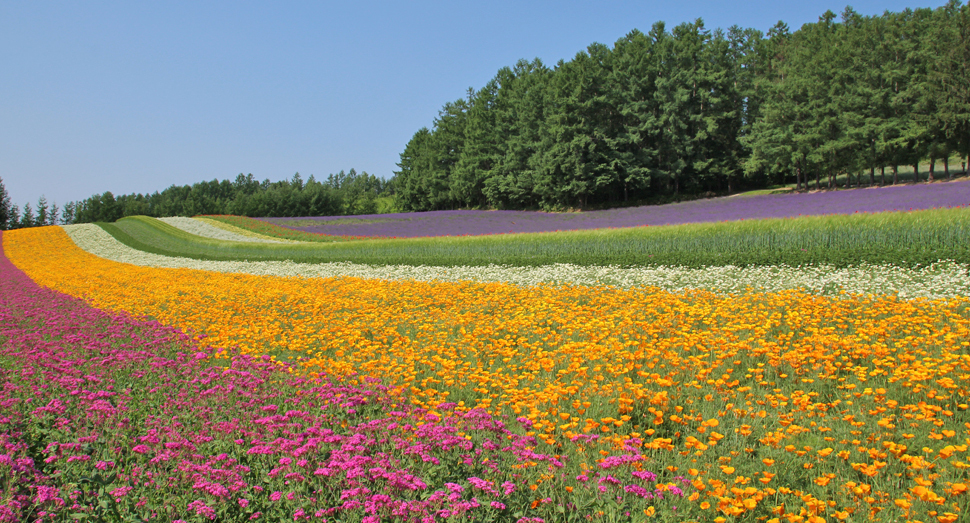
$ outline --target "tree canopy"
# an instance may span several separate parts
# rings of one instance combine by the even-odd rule
[[[856,175],[868,169],[873,184],[875,171],[929,160],[932,179],[936,160],[970,154],[970,7],[953,0],[943,7],[864,16],[847,7],[840,16],[830,11],[793,32],[781,21],[766,34],[753,29],[708,30],[700,19],[670,28],[657,22],[647,34],[634,30],[610,47],[596,42],[570,60],[549,68],[537,59],[502,68],[484,87],[444,106],[430,128],[421,128],[406,146],[395,179],[401,208],[415,211],[457,208],[556,209],[606,205],[684,193],[720,192],[794,181],[802,189],[813,177],[816,187],[833,185],[838,174]]]

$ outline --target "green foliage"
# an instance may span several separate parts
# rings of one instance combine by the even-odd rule
[[[346,238],[340,237],[308,232],[284,227],[271,223],[246,217],[231,215],[207,215],[206,218],[219,221],[226,224],[263,235],[282,239],[309,242],[317,242],[330,243],[336,241],[344,241]]]
[[[3,183],[2,178],[0,178],[0,230],[7,230],[8,228],[11,215],[11,199]]]
[[[64,223],[113,222],[125,216],[147,215],[156,217],[175,216],[191,216],[203,214],[230,214],[255,217],[371,214],[395,208],[393,187],[390,182],[364,172],[359,174],[353,168],[348,172],[341,171],[319,182],[312,175],[305,182],[298,172],[291,179],[278,182],[258,181],[250,174],[245,176],[241,174],[232,182],[228,180],[195,183],[191,186],[172,186],[162,191],[147,195],[133,194],[116,197],[109,191],[78,202],[71,202],[65,206],[63,218]]]
[[[683,266],[687,267],[827,264],[840,267],[869,263],[891,263],[903,266],[925,265],[944,259],[970,263],[970,208],[895,213],[840,215],[650,227],[489,236],[367,240],[337,243],[272,244],[231,242],[198,237],[147,217],[126,218],[114,224],[99,224],[117,239],[133,248],[164,255],[210,260],[288,260],[311,263],[342,261],[376,265],[393,264],[448,266],[483,266],[488,265],[535,266],[555,264],[642,266]]]
[[[797,189],[808,188],[812,176],[816,187],[833,187],[841,174],[846,184],[862,184],[862,173],[868,171],[870,185],[876,185],[875,172],[929,160],[931,180],[936,160],[970,153],[970,8],[952,0],[945,7],[864,16],[847,7],[840,17],[831,11],[793,33],[780,21],[766,36],[752,29],[707,30],[701,19],[669,29],[659,22],[646,34],[634,30],[610,47],[596,43],[550,70],[536,60],[502,68],[483,88],[444,106],[431,129],[421,128],[406,146],[395,180],[402,187],[401,209],[417,211],[451,208],[546,209],[606,207],[671,195],[720,192],[794,182]]]

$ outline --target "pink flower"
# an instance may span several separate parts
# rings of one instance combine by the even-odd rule
[[[282,492],[278,491],[274,491],[270,496],[271,501],[279,501],[282,497]]]

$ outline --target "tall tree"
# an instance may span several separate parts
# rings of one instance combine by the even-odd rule
[[[10,208],[10,213],[8,217],[7,225],[7,229],[10,230],[19,228],[22,226],[20,210],[16,204],[12,204]]]
[[[499,82],[498,102],[495,106],[497,127],[504,137],[504,151],[485,181],[484,192],[489,205],[496,208],[527,208],[537,206],[538,195],[535,189],[541,168],[542,130],[546,123],[546,111],[549,100],[548,89],[553,73],[538,58],[530,62],[521,59],[509,71],[501,70],[496,78]]]
[[[7,230],[8,228],[11,216],[11,199],[3,183],[2,177],[0,179],[0,230]]]
[[[49,205],[44,195],[41,195],[38,200],[37,205],[37,209],[36,226],[43,226],[48,225],[49,213]]]
[[[609,168],[607,145],[604,138],[611,132],[607,128],[615,123],[610,117],[612,112],[605,97],[604,89],[609,66],[610,50],[602,44],[593,44],[584,52],[579,52],[571,62],[558,64],[548,92],[554,103],[549,105],[545,124],[542,128],[542,155],[537,173],[535,189],[541,206],[548,208],[563,207],[585,207],[593,194],[609,185],[612,175]]]
[[[464,139],[457,162],[451,170],[449,184],[455,200],[461,207],[483,207],[486,203],[484,189],[486,180],[492,175],[506,148],[501,123],[497,120],[505,111],[500,107],[499,92],[500,84],[499,77],[507,77],[512,73],[505,67],[499,74],[484,87],[471,96],[464,131]]]
[[[934,24],[936,37],[929,39],[929,45],[932,49],[931,55],[935,58],[928,73],[929,85],[932,90],[931,95],[935,101],[936,115],[935,125],[945,162],[949,160],[950,152],[957,152],[965,160],[970,153],[970,5],[963,5],[957,0],[951,0],[947,5],[937,10]]]
[[[31,207],[29,202],[25,203],[22,214],[20,217],[20,221],[19,228],[25,228],[34,227],[36,224],[36,219],[33,211]]]
[[[395,172],[398,198],[403,209],[409,211],[418,211],[429,210],[431,206],[430,198],[426,191],[425,177],[429,176],[433,168],[435,159],[431,145],[432,135],[429,129],[423,127],[414,134],[400,155],[400,163],[397,164],[400,170]]]
[[[659,125],[663,133],[659,157],[660,169],[666,173],[671,182],[673,191],[677,193],[683,188],[701,184],[716,155],[712,139],[719,131],[720,117],[717,110],[725,107],[725,93],[722,88],[720,74],[711,58],[710,35],[700,18],[693,22],[678,25],[659,48],[662,58],[661,72],[658,77],[656,95],[659,102]],[[725,47],[719,46],[722,53]]]

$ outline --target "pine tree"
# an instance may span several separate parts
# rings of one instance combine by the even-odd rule
[[[7,229],[10,230],[19,228],[22,226],[21,217],[20,211],[18,206],[15,204],[10,207],[10,209],[7,224]]]
[[[464,140],[458,160],[451,173],[449,183],[451,191],[460,207],[483,207],[486,202],[484,190],[485,182],[492,174],[498,162],[504,154],[506,137],[503,135],[497,119],[502,111],[498,106],[500,102],[498,97],[499,83],[498,79],[493,79],[471,97],[465,127]],[[499,72],[499,76],[505,76],[510,73],[507,68]]]
[[[497,77],[499,84],[496,124],[505,141],[504,153],[486,179],[483,191],[490,206],[497,208],[530,208],[538,205],[538,194],[535,188],[539,179],[542,162],[542,134],[546,121],[547,106],[550,100],[548,91],[553,74],[538,58],[530,62],[520,59],[506,75],[501,71]]]
[[[11,199],[3,183],[2,177],[0,179],[0,230],[6,230],[9,228],[11,219]]]
[[[431,209],[429,196],[424,190],[423,178],[430,175],[434,159],[431,144],[432,135],[428,128],[423,127],[414,134],[400,155],[400,163],[397,164],[401,171],[395,171],[398,198],[403,209],[407,211],[422,211]]]
[[[37,214],[36,221],[35,225],[40,226],[44,226],[48,224],[48,220],[49,218],[48,214],[49,208],[48,203],[45,196],[41,195],[38,200],[37,205]]]
[[[20,228],[28,228],[36,226],[36,219],[33,212],[29,202],[25,203],[22,214],[20,218]]]

